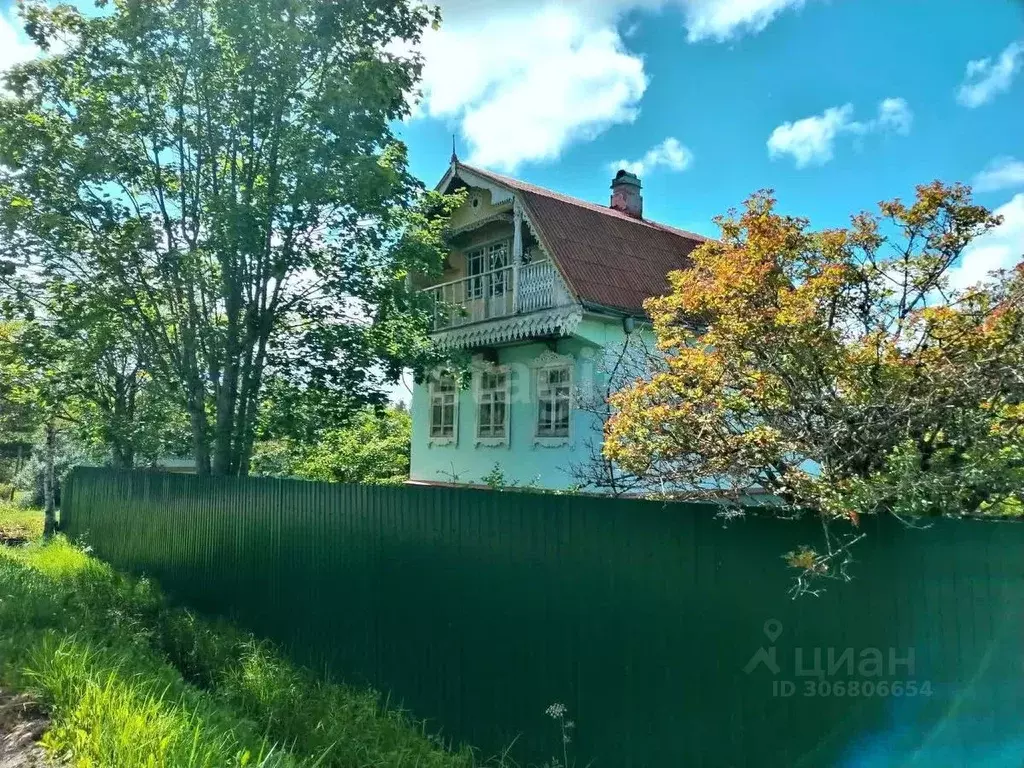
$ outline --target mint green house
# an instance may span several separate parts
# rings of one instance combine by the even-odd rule
[[[436,300],[432,341],[443,348],[464,350],[472,356],[470,383],[460,387],[442,370],[414,386],[411,407],[413,422],[410,483],[479,485],[497,468],[504,483],[553,489],[576,487],[604,490],[592,480],[599,452],[608,381],[630,353],[651,343],[642,301],[665,292],[667,272],[688,266],[687,256],[703,237],[643,219],[640,178],[621,170],[612,182],[610,206],[586,202],[460,163],[455,156],[438,189],[444,191],[467,190],[466,201],[453,217],[448,238],[451,250],[438,283],[420,286]]]

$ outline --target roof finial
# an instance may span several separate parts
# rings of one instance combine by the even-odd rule
[[[456,149],[456,135],[457,134],[453,133],[452,140],[452,152],[450,160],[451,163],[456,164],[458,163],[458,159]]]

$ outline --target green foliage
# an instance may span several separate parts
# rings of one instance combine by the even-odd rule
[[[348,482],[396,484],[408,479],[411,437],[411,418],[408,413],[394,409],[388,409],[379,415],[365,409],[357,415],[349,427],[327,433],[321,442],[308,451],[296,467],[297,476],[313,480]]]
[[[411,418],[408,412],[391,407],[380,412],[367,408],[358,412],[346,427],[326,431],[315,444],[306,447],[290,441],[268,441],[258,445],[253,461],[252,473],[272,476],[287,476],[327,482],[386,484],[399,484],[408,479],[411,438]]]
[[[61,488],[67,475],[75,466],[91,462],[95,457],[90,455],[83,447],[65,434],[58,437],[53,458],[54,466],[54,500],[56,505],[60,506]],[[44,485],[46,468],[44,459],[45,447],[41,444],[35,446],[31,455],[22,468],[15,480],[18,488],[25,491],[31,505],[43,507],[45,491]]]
[[[186,443],[187,423],[182,409],[176,406],[170,390],[147,371],[140,360],[143,353],[138,342],[132,339],[126,324],[94,295],[77,289],[58,277],[45,278],[31,270],[26,277],[0,278],[0,296],[18,295],[23,302],[8,302],[7,312],[18,319],[0,328],[0,397],[16,415],[20,407],[30,415],[6,427],[11,432],[31,435],[48,418],[86,447],[91,448],[99,460],[125,468],[171,453],[180,453]]]
[[[581,485],[575,484],[565,489],[552,490],[538,487],[539,477],[535,476],[523,484],[516,480],[510,480],[503,469],[500,462],[496,462],[491,470],[485,475],[481,477],[481,482],[491,490],[500,491],[512,491],[550,495],[576,495],[582,493],[584,489]],[[452,482],[458,482],[458,475],[452,477]]]
[[[381,407],[386,403],[387,394],[377,389],[377,384],[371,377],[358,381],[352,381],[352,390],[320,385],[301,384],[276,374],[268,382],[261,402],[256,438],[261,442],[279,441],[304,445],[311,445],[318,441],[326,432],[345,427],[356,412],[367,402]]]
[[[481,481],[492,490],[503,490],[515,486],[514,482],[510,483],[499,462],[496,462],[490,471],[480,479]]]
[[[127,396],[146,385],[187,415],[192,453],[200,473],[245,474],[249,465],[265,383],[274,377],[295,391],[329,392],[348,408],[377,400],[383,383],[407,365],[425,366],[435,355],[425,336],[428,312],[425,299],[409,289],[408,274],[438,271],[443,254],[441,232],[455,201],[427,191],[409,172],[405,148],[394,136],[391,127],[408,114],[422,62],[414,51],[425,29],[438,21],[438,10],[407,0],[325,3],[314,0],[270,0],[257,6],[238,0],[156,0],[144,3],[114,3],[102,14],[84,14],[71,6],[24,5],[27,32],[43,47],[60,51],[11,69],[0,106],[0,259],[32,266],[4,279],[9,288],[0,308],[30,318],[23,295],[42,301],[60,328],[46,330],[68,343],[54,363],[88,385],[89,408],[111,411],[102,440],[133,440],[131,411],[152,425],[165,423],[164,416]]]
[[[38,430],[46,418],[54,415],[59,408],[60,397],[58,377],[53,369],[53,354],[46,338],[35,323],[23,321],[0,320],[0,433],[6,439],[27,438]]]
[[[53,755],[73,755],[78,764],[90,765],[243,766],[294,766],[300,763],[287,754],[273,748],[258,733],[256,725],[225,716],[215,702],[182,688],[174,671],[133,648],[113,650],[72,637],[59,638],[48,633],[29,660],[32,687],[41,692],[59,715],[41,743]]]
[[[68,756],[75,765],[114,765],[124,768],[151,766],[384,766],[413,765],[425,768],[469,768],[474,760],[468,751],[453,753],[440,747],[402,713],[382,707],[376,692],[320,682],[309,673],[288,663],[275,649],[225,624],[207,622],[188,612],[168,607],[152,583],[123,577],[59,537],[51,543],[14,549],[0,547],[0,684],[31,689],[51,710],[52,726],[42,743],[54,755]]]
[[[295,465],[301,452],[300,445],[290,440],[267,440],[256,443],[250,466],[250,474],[255,476],[276,477],[293,477]]]

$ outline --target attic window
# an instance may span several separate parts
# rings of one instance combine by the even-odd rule
[[[472,200],[472,207],[477,208],[479,205],[479,198],[474,197]]]

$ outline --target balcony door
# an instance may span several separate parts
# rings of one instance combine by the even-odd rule
[[[480,320],[512,314],[511,259],[509,241],[500,241],[467,251],[467,271],[469,278],[467,285],[467,309],[474,320]]]

